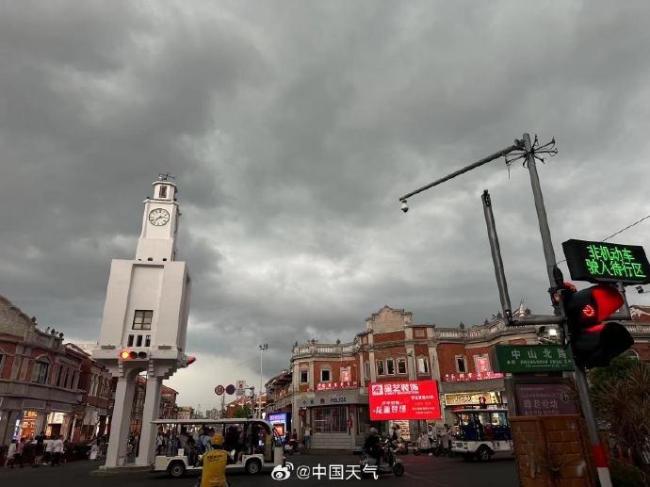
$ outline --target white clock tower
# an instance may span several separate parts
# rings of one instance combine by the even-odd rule
[[[167,379],[179,368],[187,365],[188,358],[185,354],[186,333],[189,310],[190,280],[186,264],[177,260],[175,243],[180,213],[176,199],[177,187],[168,174],[163,174],[153,184],[153,197],[145,199],[141,233],[137,247],[135,260],[113,260],[111,266],[99,342],[92,356],[108,367],[112,375],[118,379],[105,469],[125,465],[130,422],[137,378],[142,372],[146,372],[146,391],[139,448],[136,464],[144,466],[152,464],[156,431],[150,421],[158,418],[160,391],[163,379]]]

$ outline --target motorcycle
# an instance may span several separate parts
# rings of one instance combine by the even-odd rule
[[[381,456],[381,460],[378,466],[375,459],[366,452],[362,452],[360,462],[361,468],[365,475],[368,475],[375,466],[377,475],[393,474],[397,477],[401,477],[404,473],[404,466],[401,459],[397,458],[396,455],[397,446],[392,444],[389,440],[385,440],[382,444],[383,452]]]

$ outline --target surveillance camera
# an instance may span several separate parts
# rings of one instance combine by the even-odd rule
[[[401,209],[404,213],[408,212],[409,208],[407,203],[406,200],[403,200],[401,203]]]

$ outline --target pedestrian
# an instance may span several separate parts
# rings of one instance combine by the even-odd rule
[[[155,443],[156,455],[161,455],[162,453],[163,446],[164,442],[164,438],[162,432],[159,430],[156,437]]]
[[[12,466],[18,463],[20,464],[20,468],[23,468],[24,460],[24,448],[26,443],[26,439],[25,438],[21,438],[17,443],[16,450],[14,457]]]
[[[52,451],[53,449],[53,454],[51,466],[60,465],[64,452],[64,446],[63,437],[64,436],[60,435],[55,438],[57,439],[52,440],[53,446]]]
[[[43,463],[45,464],[52,463],[53,461],[53,446],[54,440],[51,438],[49,438],[44,440],[44,444],[45,452],[43,458]]]
[[[10,466],[10,468],[13,468],[14,464],[14,458],[16,454],[17,448],[16,440],[14,438],[10,444],[8,448],[5,464],[5,466]]]
[[[45,447],[44,443],[45,439],[45,434],[43,430],[34,440],[35,446],[34,451],[35,451],[33,467],[38,467],[42,462],[43,457],[45,452],[44,451]]]
[[[311,429],[309,425],[307,425],[304,430],[303,439],[303,443],[306,450],[309,450],[311,447]]]

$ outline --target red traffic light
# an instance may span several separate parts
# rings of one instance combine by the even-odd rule
[[[614,322],[602,323],[624,304],[624,298],[618,290],[611,286],[600,284],[583,290],[576,292],[565,286],[563,294],[572,350],[576,363],[581,366],[594,367],[607,366],[611,360],[629,348],[634,342],[624,325]]]
[[[596,318],[598,322],[602,321],[606,319],[624,304],[624,299],[621,293],[616,289],[611,286],[605,285],[599,285],[589,288],[592,292],[592,296],[596,303]]]
[[[568,292],[565,299],[565,309],[571,325],[585,327],[595,325],[606,319],[623,305],[624,301],[623,297],[620,292],[613,287],[608,285],[601,284],[576,292]]]

